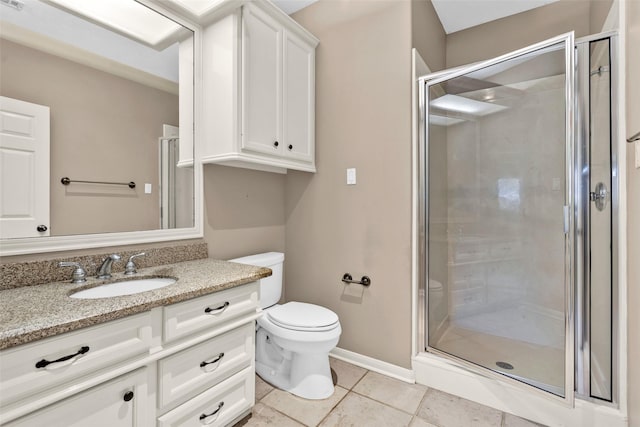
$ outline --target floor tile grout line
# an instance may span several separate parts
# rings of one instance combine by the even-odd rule
[[[414,414],[416,417],[423,419],[422,417],[418,417],[418,413],[420,410],[420,409],[427,398],[428,391],[432,389],[429,387],[427,387],[423,396]]]
[[[289,419],[297,423],[302,425],[307,426],[308,425],[292,417],[269,405],[260,401],[261,404],[269,408],[288,419]]]
[[[318,426],[324,422],[334,410],[348,395],[352,391],[345,388],[347,391],[341,399],[334,405],[331,408],[327,413],[316,425],[317,426]]]
[[[357,385],[368,375],[371,371],[367,369],[365,372],[351,388],[350,390],[354,390]]]
[[[314,427],[310,426],[304,422],[295,418],[291,416],[287,415],[276,408],[272,406],[267,403],[263,402],[264,399],[275,390],[279,390],[292,396],[296,396],[291,393],[287,391],[276,388],[278,387],[273,387],[264,397],[255,403],[261,403],[269,408],[274,410],[279,413],[284,415],[288,418],[293,420],[298,423],[304,425],[308,427]],[[342,388],[347,391],[343,397],[331,407],[327,414],[321,419],[319,423],[315,424],[316,426],[322,423],[328,416],[337,406],[351,391],[345,387],[340,386],[336,384],[338,386]]]
[[[263,397],[256,401],[256,403],[260,402],[275,390],[275,388],[272,388],[269,392],[264,395]]]
[[[368,399],[381,404],[392,409],[399,411],[405,414],[413,416],[416,413],[411,413],[399,408],[393,406],[388,403],[378,400],[370,396],[368,396],[357,391],[353,390],[350,391],[354,393],[354,394],[358,394],[357,395]],[[421,403],[424,396],[421,399],[420,403]],[[418,410],[420,405],[418,405],[418,409],[416,409],[416,411]],[[426,395],[426,390],[425,393]]]
[[[357,394],[389,407],[410,415],[416,415],[425,397],[427,392],[431,388],[425,386],[424,394],[420,400],[420,402],[416,408],[415,412],[411,413],[401,409],[393,406],[388,403],[382,401],[369,396],[355,390],[356,386],[361,382],[368,373],[372,372],[376,373],[376,372],[367,370],[367,372],[361,378],[353,387],[351,390],[352,391]],[[395,378],[382,374],[377,373],[379,375],[392,379],[396,380]]]

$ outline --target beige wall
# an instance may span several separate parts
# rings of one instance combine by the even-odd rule
[[[576,37],[582,37],[590,34],[590,2],[583,0],[560,0],[560,1],[535,9],[447,35],[446,48],[446,64],[448,68],[492,58],[500,55],[575,29]]]
[[[446,34],[431,2],[427,0],[411,0],[411,15],[412,45],[419,53],[432,72],[438,71],[445,68],[446,60]]]
[[[409,2],[386,1],[366,2],[321,0],[292,16],[320,39],[316,59],[316,156],[318,174],[289,172],[286,181],[286,248],[285,273],[287,282],[286,299],[315,303],[328,307],[339,315],[343,330],[339,347],[405,367],[410,367],[411,325],[411,266],[411,87],[409,79],[411,74],[411,8]],[[347,271],[357,278],[367,274],[373,280],[370,288],[342,284],[340,279]],[[357,168],[357,186],[346,186],[345,170],[349,167]]]
[[[50,229],[52,235],[60,235],[157,229],[159,225],[158,137],[162,136],[162,124],[178,125],[178,96],[149,87],[8,41],[1,40],[2,70],[0,77],[0,95],[49,106],[51,136]],[[77,180],[135,182],[137,187],[72,184],[64,187],[59,181],[63,175]],[[148,195],[144,193],[144,183],[153,184],[153,193]]]
[[[263,252],[276,251],[285,252],[285,217],[284,213],[285,199],[285,175],[216,165],[204,165],[204,196],[205,200],[204,223],[204,238],[208,245],[210,258],[226,259]]]
[[[590,34],[601,32],[605,23],[607,17],[613,5],[613,0],[590,0]]]
[[[640,169],[635,168],[634,144],[627,144],[627,234],[628,244],[627,251],[628,273],[627,279],[628,297],[628,401],[630,427],[640,427],[640,359],[640,294]],[[638,78],[640,66],[640,1],[626,1],[627,10],[626,71],[627,137],[640,131],[640,82]]]

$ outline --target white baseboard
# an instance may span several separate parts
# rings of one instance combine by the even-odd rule
[[[436,389],[506,412],[553,427],[627,427],[626,415],[619,409],[603,404],[599,404],[575,398],[574,406],[569,406],[560,402],[544,397],[537,393],[488,377],[471,372],[455,364],[435,355],[425,353],[421,353],[414,357],[412,363],[417,383]]]
[[[335,358],[369,370],[409,383],[415,383],[415,376],[413,370],[405,368],[364,355],[336,347],[330,352],[330,356]]]

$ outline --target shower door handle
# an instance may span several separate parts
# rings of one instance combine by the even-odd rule
[[[594,192],[589,192],[589,197],[590,201],[595,202],[595,205],[598,211],[603,211],[606,206],[608,194],[608,191],[604,183],[600,182],[596,186]]]

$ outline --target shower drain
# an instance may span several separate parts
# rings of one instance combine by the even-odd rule
[[[495,363],[497,366],[503,369],[511,370],[514,369],[514,366],[509,363],[501,361],[499,361]]]

